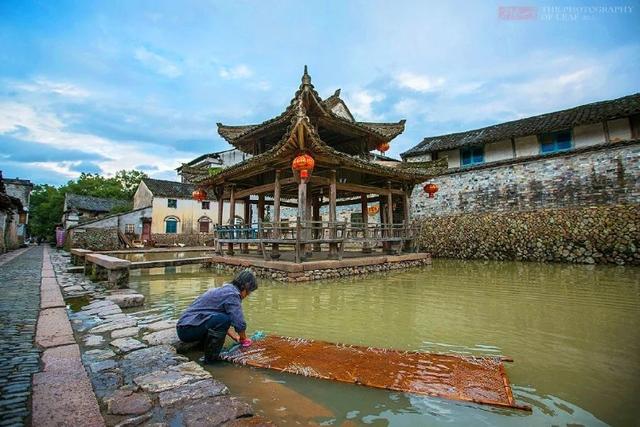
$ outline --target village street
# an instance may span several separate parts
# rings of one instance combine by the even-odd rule
[[[40,304],[40,288],[43,247],[33,247],[3,254],[0,258],[0,326],[0,387],[1,392],[0,405],[0,426],[21,424],[29,414],[28,402],[31,390],[31,375],[39,371],[39,361],[40,351],[36,346],[34,340],[37,320]]]

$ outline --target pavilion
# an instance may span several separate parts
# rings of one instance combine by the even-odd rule
[[[241,253],[248,253],[248,244],[257,244],[265,260],[280,258],[280,247],[288,245],[295,247],[295,262],[300,263],[323,252],[328,259],[342,259],[345,243],[361,245],[361,254],[370,254],[379,245],[385,253],[413,252],[416,234],[410,219],[410,199],[414,186],[447,169],[446,162],[410,163],[394,161],[379,161],[371,152],[376,149],[384,153],[389,147],[389,142],[404,131],[405,120],[391,123],[360,122],[355,120],[340,95],[340,89],[323,101],[317,93],[305,66],[301,84],[290,103],[283,113],[260,124],[233,126],[218,123],[218,133],[232,145],[252,157],[222,170],[182,166],[182,175],[200,188],[199,197],[213,197],[226,203],[218,203],[218,224],[222,223],[223,205],[228,204],[230,211],[229,218],[234,218],[236,202],[244,200],[246,224],[218,226],[216,240],[220,253],[226,244],[228,255],[234,255],[234,245],[240,246]],[[362,215],[359,223],[336,221],[336,207],[346,205],[360,205]],[[297,220],[294,224],[281,222],[281,206],[297,207]],[[379,221],[369,221],[369,203],[378,203]],[[252,225],[250,203],[257,203],[258,220]],[[265,204],[273,203],[273,219],[265,220]],[[320,206],[328,206],[328,221],[323,221],[320,215]]]

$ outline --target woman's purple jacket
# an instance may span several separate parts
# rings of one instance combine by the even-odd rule
[[[214,288],[210,289],[196,299],[187,309],[182,315],[178,321],[177,326],[198,326],[205,322],[212,314],[219,313],[227,314],[230,318],[231,324],[238,333],[246,330],[246,324],[241,305],[240,291],[234,285],[230,284],[226,284],[219,288]]]

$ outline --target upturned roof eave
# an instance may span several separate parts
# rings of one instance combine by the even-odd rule
[[[383,176],[409,182],[422,182],[434,176],[441,171],[425,172],[418,170],[405,170],[395,167],[386,166],[341,152],[328,145],[321,139],[316,130],[307,117],[294,118],[282,139],[273,147],[264,153],[252,157],[244,161],[231,166],[212,177],[207,176],[205,171],[190,170],[194,175],[199,174],[201,179],[194,179],[199,185],[214,186],[220,185],[240,175],[249,169],[253,170],[272,164],[274,160],[281,160],[288,151],[293,156],[297,150],[287,143],[293,138],[293,133],[298,124],[303,123],[311,139],[314,147],[308,151],[320,153],[335,159],[337,164],[349,168],[363,171],[374,175]]]

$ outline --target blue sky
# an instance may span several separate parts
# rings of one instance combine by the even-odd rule
[[[324,98],[338,88],[357,119],[369,121],[394,121],[407,118],[406,132],[391,143],[390,155],[396,156],[419,142],[423,137],[473,128],[640,91],[640,2],[515,2],[536,8],[533,19],[500,19],[498,10],[510,3],[485,1],[190,1],[0,1],[0,7],[0,168],[6,177],[28,178],[37,183],[63,183],[84,171],[111,174],[120,169],[141,168],[154,177],[174,179],[176,166],[201,154],[230,148],[217,134],[215,123],[238,124],[261,122],[283,111],[299,84],[303,66],[307,63],[316,88]]]

